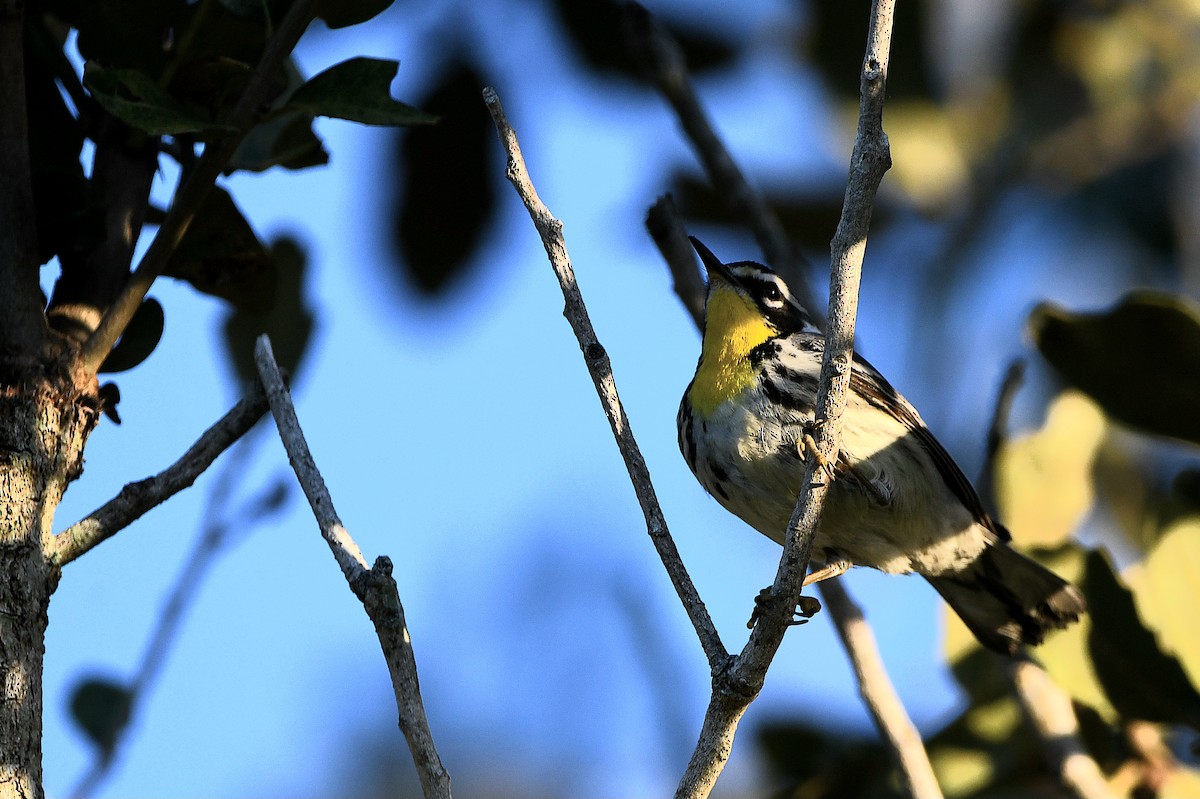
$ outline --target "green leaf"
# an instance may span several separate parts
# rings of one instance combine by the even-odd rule
[[[398,70],[399,63],[395,61],[356,57],[335,65],[310,79],[291,96],[284,108],[302,111],[315,115],[338,118],[373,125],[404,126],[433,124],[437,118],[390,97],[390,85]]]
[[[1077,700],[1097,711],[1108,722],[1137,719],[1165,723],[1200,724],[1200,697],[1177,658],[1162,650],[1154,633],[1142,623],[1133,596],[1114,572],[1104,554],[1070,545],[1059,549],[1051,561],[1038,557],[1062,576],[1075,582],[1087,597],[1089,611],[1077,624],[1051,635],[1033,654],[1043,663],[1051,677]]]
[[[227,166],[227,173],[239,170],[260,172],[275,166],[296,170],[323,165],[329,162],[329,155],[312,128],[313,119],[312,115],[296,113],[273,118],[254,127],[242,141]]]
[[[128,722],[132,696],[130,691],[125,685],[108,678],[93,677],[84,680],[72,692],[70,703],[72,717],[92,743],[100,749],[104,758],[110,757],[121,732]]]
[[[201,292],[227,300],[234,305],[258,313],[265,313],[273,306],[275,281],[274,263],[252,228],[224,188],[213,187],[164,270],[166,276],[185,280]]]
[[[226,317],[223,330],[229,362],[240,384],[246,384],[258,378],[253,359],[254,342],[261,333],[268,333],[280,367],[295,375],[307,351],[315,325],[315,314],[306,301],[304,290],[307,261],[306,254],[298,242],[291,238],[281,237],[272,244],[269,255],[276,280],[273,306],[261,314],[245,308],[236,308]]]
[[[1196,625],[1192,610],[1200,605],[1200,515],[1191,515],[1172,520],[1158,537],[1148,555],[1139,563],[1129,568],[1123,576],[1132,589],[1139,616],[1157,633],[1164,648],[1179,658],[1193,685],[1200,684],[1200,636],[1196,636]]]
[[[164,316],[162,307],[154,298],[147,298],[138,308],[117,343],[104,360],[98,371],[102,373],[113,373],[129,370],[139,365],[148,358],[160,341],[164,328]]]
[[[1041,431],[1007,439],[997,454],[995,466],[995,491],[1001,517],[1019,546],[1054,548],[1067,541],[1092,508],[1094,497],[1092,465],[1105,433],[1105,419],[1098,406],[1079,392],[1066,391],[1053,401]]]
[[[97,66],[94,62],[87,62],[84,74],[84,83],[98,103],[111,114],[132,127],[151,135],[169,135],[210,131],[224,127],[187,109],[145,73],[135,69],[109,69]]]
[[[1036,346],[1066,381],[1093,397],[1114,419],[1148,432],[1200,443],[1200,319],[1200,307],[1180,296],[1146,291],[1130,293],[1110,311],[1098,313],[1073,313],[1046,303],[1035,309],[1029,322]]]

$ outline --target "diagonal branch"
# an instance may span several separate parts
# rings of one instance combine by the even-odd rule
[[[731,209],[753,232],[767,262],[786,279],[797,298],[823,327],[821,316],[821,305],[803,278],[813,271],[792,246],[781,222],[760,193],[751,186],[715,130],[697,96],[681,48],[668,31],[641,5],[631,2],[625,5],[624,26],[627,43],[644,76],[655,84],[674,109],[680,124],[700,159],[712,183]]]
[[[184,181],[177,192],[167,216],[125,287],[104,314],[97,328],[84,344],[80,358],[85,377],[93,377],[144,299],[152,283],[161,274],[205,199],[241,141],[257,121],[260,108],[267,99],[274,77],[315,15],[317,0],[295,0],[269,42],[255,70],[225,124],[230,130],[207,145],[195,168]]]
[[[910,794],[923,797],[938,796],[940,791],[918,732],[899,700],[884,665],[873,635],[861,612],[838,579],[820,584],[818,588],[856,672],[860,692],[884,740],[891,746]],[[697,284],[695,259],[681,232],[683,228],[668,194],[650,208],[646,225],[675,278],[675,290],[699,327],[703,318],[704,287]],[[678,113],[687,117],[682,122],[685,129],[702,131],[692,139],[695,146],[721,147],[715,134],[703,132],[708,120],[698,104],[672,102]],[[710,175],[721,195],[730,198],[737,197],[740,190],[735,179],[741,173],[736,168],[728,171],[710,170]],[[661,26],[648,26],[643,31],[655,40],[668,42],[654,46],[672,52],[677,50]],[[756,230],[768,230],[779,227],[772,219],[757,219]],[[705,163],[730,161],[732,157],[722,152],[705,158]],[[756,213],[771,214],[770,208],[762,204]],[[678,73],[683,67],[676,62],[669,72]],[[659,78],[660,86],[670,83],[664,78]]]
[[[865,619],[861,610],[845,590],[841,578],[823,581],[818,585],[825,607],[837,621],[836,627],[854,668],[861,696],[883,738],[896,757],[907,794],[920,799],[937,799],[942,793],[918,730],[909,717],[890,679],[878,650],[872,629]]]
[[[679,217],[672,196],[668,193],[658,198],[648,211],[645,223],[647,229],[668,266],[673,278],[673,290],[682,302],[698,329],[703,329],[706,286],[701,278],[694,250],[689,241],[686,230]]]
[[[256,383],[248,395],[203,434],[197,442],[175,463],[155,476],[126,485],[116,497],[83,519],[67,528],[47,543],[48,556],[52,563],[61,568],[117,533],[147,512],[194,483],[198,476],[210,467],[216,458],[249,431],[267,410],[267,399],[262,387]]]
[[[562,223],[552,215],[538,195],[527,170],[515,132],[509,123],[495,90],[489,86],[482,93],[507,156],[506,174],[523,202],[539,234],[563,293],[565,302],[564,313],[578,340],[588,369],[628,471],[645,518],[649,535],[687,612],[714,673],[724,668],[729,656],[708,613],[684,567],[656,497],[647,466],[630,429],[629,422],[619,398],[608,355],[596,336],[578,287],[562,233]]]
[[[872,6],[867,46],[860,79],[860,115],[841,218],[831,246],[832,256],[828,326],[816,406],[816,418],[822,422],[816,429],[815,441],[821,457],[808,459],[804,483],[785,537],[784,550],[775,579],[749,640],[731,665],[726,690],[715,690],[699,744],[676,796],[707,796],[727,759],[736,727],[747,706],[760,689],[767,669],[791,621],[800,596],[813,539],[829,487],[819,464],[836,462],[841,419],[849,387],[860,274],[874,198],[884,172],[890,167],[889,146],[882,128],[882,113],[895,0],[875,0]]]
[[[437,752],[421,697],[415,657],[389,558],[380,556],[369,569],[359,548],[338,517],[330,495],[306,442],[287,388],[267,336],[263,334],[256,343],[255,360],[275,420],[290,462],[313,511],[320,529],[352,590],[362,603],[375,628],[388,667],[399,715],[399,724],[408,744],[426,798],[450,798],[450,777]]]

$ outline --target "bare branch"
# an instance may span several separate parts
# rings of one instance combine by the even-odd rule
[[[1025,656],[1009,663],[1008,672],[1016,695],[1039,739],[1047,762],[1063,784],[1084,799],[1106,799],[1115,795],[1098,764],[1088,752],[1081,739],[1078,721],[1070,696],[1052,680],[1042,667]],[[1005,441],[1012,403],[1023,379],[1025,363],[1018,359],[1009,365],[999,391],[989,427],[983,477],[979,482],[981,495],[986,503],[995,507],[995,460]]]
[[[939,791],[921,740],[902,705],[895,699],[896,692],[883,665],[868,624],[840,581],[833,581],[836,586],[821,595],[834,594],[826,606],[859,677],[859,689],[879,728],[882,738],[892,746],[906,783],[916,796],[938,796]],[[703,287],[696,289],[687,278],[696,274],[694,258],[683,232],[668,194],[655,203],[648,214],[646,225],[675,277],[675,290],[700,328],[703,323]],[[733,170],[709,169],[710,178],[731,205],[750,190],[737,181],[741,174],[715,134],[708,128],[707,116],[689,88],[678,101],[672,100],[685,130],[697,132],[692,136],[695,147],[710,147],[714,151],[701,159],[707,164],[733,163]],[[668,53],[672,57],[651,59],[650,67],[657,74],[656,81],[671,98],[667,88],[673,84],[690,85],[685,68],[668,33],[658,25],[643,25],[639,35],[641,49]],[[781,227],[766,203],[758,202],[734,211],[751,214],[751,226],[757,231],[781,231]],[[806,282],[785,274],[794,283],[806,288]],[[683,239],[682,253],[676,239]],[[889,712],[879,712],[885,706]]]
[[[225,124],[231,130],[206,146],[203,154],[176,194],[168,214],[138,266],[117,298],[104,314],[99,325],[83,346],[80,363],[87,377],[94,375],[142,302],[152,283],[162,272],[218,177],[241,141],[257,120],[260,108],[266,99],[277,71],[293,49],[315,14],[316,0],[295,0],[269,42],[255,70]]]
[[[979,494],[993,514],[997,512],[995,497],[995,462],[997,455],[1007,436],[1007,427],[1015,397],[1024,379],[1025,365],[1024,360],[1017,358],[1010,363],[1003,378],[987,433],[984,464],[981,476],[977,484]]]
[[[216,476],[204,512],[201,533],[171,590],[149,638],[138,666],[126,686],[125,705],[111,729],[111,744],[106,748],[97,748],[93,760],[70,795],[74,799],[85,799],[97,793],[118,762],[117,755],[133,727],[132,722],[161,671],[172,645],[177,638],[187,610],[192,604],[209,571],[225,548],[233,532],[250,529],[279,503],[276,486],[269,486],[237,510],[230,510],[232,489],[242,484],[251,451],[248,438],[242,438]],[[266,399],[261,387],[255,384],[261,408],[254,421],[266,411]]]
[[[203,434],[199,439],[179,460],[155,476],[126,485],[116,497],[53,538],[49,545],[48,557],[58,568],[66,565],[123,529],[150,510],[194,483],[198,476],[210,467],[216,458],[249,431],[267,410],[267,399],[262,387],[256,383],[248,395]]]
[[[749,703],[757,694],[798,603],[812,543],[829,486],[819,464],[836,462],[840,425],[849,386],[860,273],[875,193],[891,161],[887,139],[882,129],[882,113],[895,0],[876,0],[872,7],[867,47],[860,80],[860,114],[841,219],[833,240],[828,327],[817,399],[815,442],[821,457],[808,458],[804,483],[786,534],[783,555],[773,584],[747,644],[737,656],[728,674],[730,690]],[[718,690],[710,704],[704,728],[712,734],[701,739],[676,796],[707,796],[730,750],[736,726],[745,708],[726,700]]]
[[[1078,722],[1070,698],[1039,665],[1026,658],[1012,661],[1009,671],[1022,706],[1041,740],[1045,754],[1062,782],[1077,795],[1086,799],[1109,799],[1115,796],[1096,762],[1088,753],[1081,741]]]
[[[648,532],[696,631],[713,672],[724,667],[729,656],[709,615],[684,567],[657,500],[644,459],[630,429],[628,419],[619,398],[608,355],[596,336],[578,287],[562,233],[562,223],[554,217],[540,199],[528,173],[515,132],[509,123],[495,90],[490,87],[484,89],[483,96],[507,156],[506,175],[522,200],[539,234],[563,293],[565,302],[564,313],[578,340],[588,369],[628,471],[645,518]]]
[[[695,92],[681,48],[668,31],[643,7],[635,3],[625,5],[624,26],[627,43],[644,76],[654,83],[675,110],[679,121],[701,161],[713,185],[729,206],[753,232],[767,262],[788,281],[793,293],[823,327],[822,305],[813,294],[806,279],[814,270],[792,246],[779,219],[761,195],[750,185],[712,125]]]
[[[291,464],[314,513],[320,529],[352,590],[362,603],[375,628],[391,678],[401,726],[414,761],[425,797],[450,797],[450,777],[438,756],[421,697],[415,658],[389,557],[381,557],[368,569],[359,547],[341,523],[323,479],[313,460],[267,336],[263,334],[256,343],[255,359],[270,406]]]
[[[646,227],[671,271],[674,283],[673,289],[684,305],[698,328],[703,329],[706,286],[701,278],[696,257],[671,195],[665,193],[649,209],[645,222]]]
[[[940,799],[942,794],[919,732],[909,717],[894,688],[879,653],[873,632],[858,606],[844,589],[841,578],[824,581],[818,584],[826,610],[837,620],[836,627],[854,667],[861,696],[881,733],[897,758],[907,794],[922,799]]]

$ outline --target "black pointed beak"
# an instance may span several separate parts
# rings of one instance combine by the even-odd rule
[[[734,282],[732,275],[726,266],[700,240],[693,236],[689,236],[689,240],[700,258],[709,276],[710,283],[715,276],[730,284]]]

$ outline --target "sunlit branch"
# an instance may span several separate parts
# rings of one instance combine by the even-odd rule
[[[267,411],[267,400],[261,386],[256,383],[248,395],[203,434],[179,460],[155,476],[126,485],[116,497],[54,537],[49,544],[51,561],[60,567],[74,560],[127,526],[150,510],[194,483],[198,476],[208,469],[218,456],[248,432]]]
[[[305,439],[291,399],[267,336],[263,335],[256,342],[255,361],[284,447],[320,529],[352,590],[362,603],[374,626],[387,663],[399,716],[399,724],[408,744],[426,798],[436,797],[450,799],[450,777],[438,755],[421,697],[415,658],[390,558],[380,556],[369,569],[359,548],[338,517],[330,495]]]
[[[515,131],[509,123],[495,90],[488,86],[482,93],[507,156],[506,174],[523,202],[539,234],[563,293],[565,302],[564,313],[580,345],[585,361],[629,474],[646,521],[648,532],[697,633],[711,668],[716,672],[729,658],[709,615],[684,567],[657,500],[647,467],[630,429],[629,422],[619,398],[607,353],[597,338],[578,287],[562,233],[562,223],[551,214],[538,195],[527,170]]]

